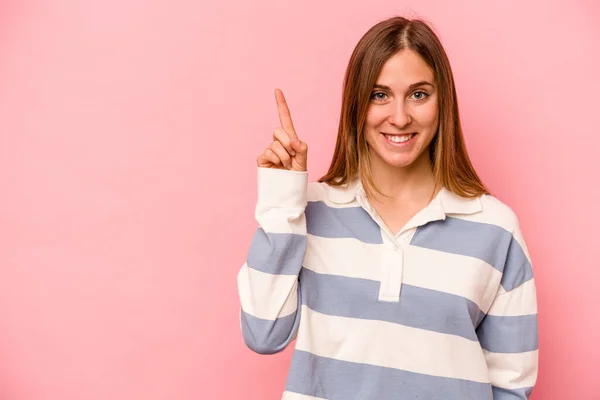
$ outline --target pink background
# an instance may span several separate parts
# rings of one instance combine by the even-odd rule
[[[517,211],[533,259],[539,292],[541,367],[534,400],[600,399],[598,332],[600,328],[599,174],[600,8],[595,0],[531,1],[369,1],[286,1],[62,0],[0,0],[0,394],[2,400],[241,399],[260,400],[280,398],[292,349],[275,356],[258,356],[245,348],[239,330],[236,278],[254,231],[255,160],[278,123],[272,88],[284,88],[300,137],[308,143],[311,180],[324,173],[333,150],[343,74],[349,55],[360,36],[377,21],[397,14],[421,16],[432,22],[446,47],[454,69],[467,141],[475,166],[496,195]]]

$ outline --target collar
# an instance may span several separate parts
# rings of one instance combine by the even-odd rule
[[[429,205],[444,215],[453,214],[465,214],[463,215],[473,214],[482,211],[481,197],[471,198],[465,198],[454,193],[444,187]],[[352,202],[359,196],[364,196],[365,192],[360,179],[356,178],[347,184],[340,186],[328,186],[328,197],[331,202],[337,204],[347,204]]]

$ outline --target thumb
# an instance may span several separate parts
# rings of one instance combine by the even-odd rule
[[[293,159],[302,169],[306,170],[307,164],[307,154],[308,148],[307,144],[301,141],[296,137],[291,139],[291,145],[294,151],[295,151],[295,155]]]
[[[296,137],[291,139],[291,144],[293,149],[296,153],[298,155],[302,155],[306,158],[307,150],[307,145]]]

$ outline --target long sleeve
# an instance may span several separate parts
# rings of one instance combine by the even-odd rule
[[[276,169],[258,168],[258,198],[256,206],[255,217],[259,225],[251,243],[246,261],[239,271],[237,278],[238,292],[241,305],[240,318],[242,334],[246,345],[255,352],[262,354],[272,354],[283,350],[295,336],[299,322],[300,293],[298,279],[306,251],[306,222],[305,211],[307,203],[307,173]]]
[[[517,222],[511,234],[500,288],[487,314],[477,329],[478,336],[483,348],[493,390],[494,400],[523,400],[528,399],[536,383],[538,371],[538,329],[536,289],[529,255]]]

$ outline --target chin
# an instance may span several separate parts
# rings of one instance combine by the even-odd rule
[[[383,160],[390,166],[396,168],[405,168],[409,167],[414,164],[415,160],[414,158],[405,158],[401,160],[395,159]]]
[[[406,168],[414,166],[418,163],[420,164],[423,158],[428,156],[428,149],[425,149],[425,151],[417,153],[415,152],[410,152],[402,154],[397,154],[391,153],[387,151],[378,153],[377,158],[385,164],[391,167],[399,169]]]

